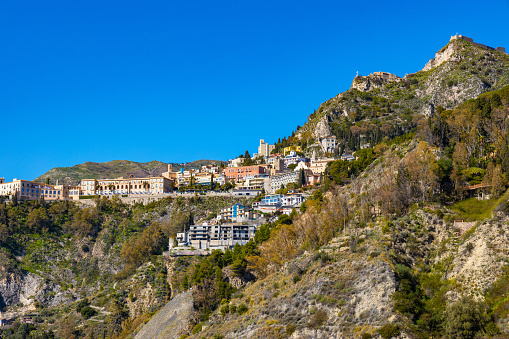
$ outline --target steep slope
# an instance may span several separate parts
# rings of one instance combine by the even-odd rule
[[[321,104],[318,110],[309,116],[307,123],[297,131],[291,143],[305,145],[320,152],[317,142],[325,136],[334,135],[342,142],[347,150],[355,150],[363,143],[375,143],[381,141],[384,136],[392,137],[409,131],[416,123],[420,115],[431,115],[438,106],[450,109],[465,101],[476,97],[483,92],[498,89],[509,84],[509,55],[501,51],[488,49],[466,40],[451,37],[451,41],[438,52],[426,65],[423,70],[402,77],[383,72],[376,72],[370,75],[355,77],[349,90]]]
[[[154,316],[149,321],[134,338],[137,339],[151,339],[176,338],[180,337],[187,330],[187,325],[190,320],[191,314],[194,313],[192,295],[190,291],[184,292],[176,296],[169,302]]]
[[[34,180],[44,182],[48,177],[54,184],[58,179],[59,183],[72,184],[77,184],[81,179],[115,178],[132,174],[135,177],[143,177],[158,176],[167,171],[167,164],[159,161],[153,161],[145,163],[141,163],[125,160],[116,160],[103,163],[87,162],[70,167],[60,167],[54,168]],[[185,169],[200,168],[204,165],[215,164],[219,164],[221,161],[213,160],[197,160],[183,164],[172,164],[176,170],[181,167]]]

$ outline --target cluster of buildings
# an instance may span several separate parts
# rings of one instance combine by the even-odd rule
[[[324,173],[328,163],[337,159],[325,157],[317,158],[314,152],[311,158],[303,156],[301,147],[295,145],[284,148],[283,153],[274,153],[275,145],[271,145],[261,139],[258,148],[258,152],[253,155],[256,163],[244,166],[245,159],[241,157],[229,161],[227,166],[207,165],[199,169],[183,170],[173,171],[172,164],[168,165],[168,171],[158,176],[142,178],[137,178],[130,176],[111,179],[82,179],[79,185],[52,185],[32,181],[15,179],[11,182],[6,183],[4,179],[0,177],[0,196],[11,196],[15,193],[20,200],[35,200],[44,198],[46,200],[75,200],[85,196],[110,196],[114,195],[131,196],[168,194],[179,188],[194,187],[217,188],[230,182],[235,188],[234,195],[256,195],[262,192],[273,194],[279,189],[297,181],[305,185],[313,185],[319,182],[322,174]],[[320,139],[320,145],[324,154],[331,154],[338,146],[335,136],[331,136]],[[342,155],[341,160],[354,160],[352,155]],[[301,173],[304,173],[304,183],[302,178]]]
[[[250,206],[238,204],[222,209],[215,220],[211,220],[204,222],[200,225],[192,225],[186,232],[178,233],[175,239],[170,238],[169,249],[169,255],[174,256],[199,255],[208,255],[210,251],[218,249],[223,250],[233,248],[236,244],[243,245],[250,241],[254,236],[258,226],[266,222],[266,214],[270,213],[279,212],[289,215],[293,209],[298,209],[306,198],[300,193],[291,193],[286,195],[279,194],[271,195],[267,195],[259,201],[254,203]]]

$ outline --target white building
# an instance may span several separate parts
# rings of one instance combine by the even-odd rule
[[[289,155],[288,155],[283,159],[285,168],[289,168],[287,167],[292,164],[297,164],[300,162],[307,162],[310,160],[306,158],[298,155],[297,155],[295,151],[291,151]]]
[[[210,249],[221,249],[232,248],[236,244],[243,245],[250,241],[254,237],[257,227],[254,225],[232,224],[212,224],[204,223],[201,225],[192,225],[188,232],[178,233],[176,238],[179,247],[192,247],[199,250]]]
[[[337,145],[337,143],[336,136],[329,136],[322,139],[321,142],[322,149],[324,153],[333,153]]]
[[[294,171],[290,172],[287,172],[276,174],[270,177],[267,187],[265,189],[266,192],[271,193],[275,193],[276,190],[280,189],[282,185],[285,186],[289,184],[289,183],[293,183],[297,182],[298,178],[299,172],[295,172]]]

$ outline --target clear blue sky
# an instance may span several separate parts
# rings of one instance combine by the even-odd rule
[[[306,122],[308,115],[324,101],[349,88],[357,70],[363,76],[375,71],[387,71],[401,76],[419,70],[457,32],[487,45],[509,47],[508,1],[464,2],[430,1],[421,3],[409,1],[360,2],[320,1],[176,1],[169,0],[135,1],[126,0],[46,1],[0,1],[0,133],[2,144],[0,155],[0,177],[32,179],[54,167],[70,166],[87,161],[101,162],[119,159],[138,161],[184,162],[199,159],[230,159],[248,149],[253,154],[261,137],[272,143]]]

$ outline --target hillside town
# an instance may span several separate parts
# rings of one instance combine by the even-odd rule
[[[222,194],[255,198],[251,205],[235,204],[222,210],[214,219],[205,221],[199,225],[193,225],[184,233],[178,233],[176,239],[170,239],[168,255],[208,255],[211,250],[233,248],[236,244],[243,245],[252,239],[258,227],[278,215],[284,214],[289,215],[294,210],[299,208],[309,194],[305,192],[321,181],[329,163],[338,159],[331,157],[317,157],[315,151],[311,157],[305,156],[300,146],[293,145],[284,148],[282,153],[275,153],[275,147],[261,139],[256,153],[252,157],[247,153],[220,165],[204,165],[200,169],[180,170],[174,171],[172,164],[168,165],[167,171],[158,176],[139,178],[132,175],[116,178],[82,179],[79,185],[55,184],[16,179],[11,182],[5,182],[4,178],[0,178],[0,195],[19,200],[43,200],[48,201],[71,200],[78,201],[101,197],[117,197],[121,198],[140,197],[150,197],[152,201],[170,196],[189,193],[205,195],[210,194]],[[320,146],[323,154],[333,154],[338,146],[335,136],[329,136],[322,139]],[[351,155],[344,155],[339,158],[346,161],[356,159]]]
[[[229,192],[234,195],[241,195],[254,196],[262,194],[273,194],[281,188],[292,189],[296,187],[307,187],[319,183],[329,163],[338,159],[331,157],[317,157],[314,152],[311,159],[303,154],[300,146],[285,147],[282,153],[274,153],[275,145],[270,145],[261,138],[257,153],[251,157],[246,151],[246,155],[229,160],[227,164],[215,165],[206,165],[199,169],[184,170],[183,167],[174,172],[172,165],[168,165],[168,170],[159,176],[139,178],[131,176],[115,178],[98,178],[82,179],[79,185],[69,185],[60,183],[50,184],[49,179],[46,183],[14,178],[12,182],[5,182],[5,178],[0,178],[0,196],[14,197],[19,200],[77,200],[91,198],[98,196],[118,196],[122,197],[139,196],[163,197],[169,193],[200,192]],[[324,154],[332,154],[337,147],[336,137],[330,136],[322,140]],[[356,160],[351,154],[341,155],[342,160]]]

